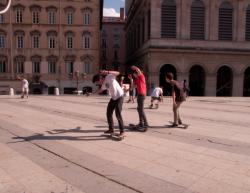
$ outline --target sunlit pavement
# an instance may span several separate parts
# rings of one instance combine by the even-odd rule
[[[209,97],[199,98],[189,97],[180,109],[183,122],[190,125],[187,129],[169,127],[172,116],[172,98],[165,98],[159,109],[149,109],[150,98],[147,98],[145,110],[150,126],[149,130],[145,133],[126,130],[126,138],[122,141],[117,141],[102,135],[107,128],[106,115],[106,108],[109,98],[100,96],[32,96],[28,99],[21,99],[17,96],[0,96],[0,193],[116,193],[128,193],[132,192],[147,193],[244,193],[250,192],[250,98],[221,98]],[[136,104],[124,103],[123,110],[123,116],[126,127],[129,123],[138,124],[138,119]]]

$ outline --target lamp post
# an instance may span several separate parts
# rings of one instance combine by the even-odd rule
[[[83,93],[83,91],[81,90],[79,90],[79,84],[81,80],[85,80],[87,76],[87,74],[85,73],[80,73],[80,71],[78,70],[73,73],[69,73],[69,79],[74,80],[75,78],[76,82],[76,91],[73,92],[76,93],[78,95],[84,94]]]
[[[7,0],[6,5],[5,6],[7,7],[3,7],[3,10],[0,10],[0,14],[2,14],[6,12],[7,12],[10,7],[11,3],[11,0]]]

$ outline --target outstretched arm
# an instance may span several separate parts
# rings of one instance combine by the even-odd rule
[[[139,68],[135,66],[131,66],[131,69],[137,72],[138,75],[142,74],[142,72]]]
[[[100,74],[105,75],[111,74],[117,76],[121,73],[117,71],[115,71],[102,70],[101,69]]]

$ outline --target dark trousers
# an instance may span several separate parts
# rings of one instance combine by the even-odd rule
[[[139,124],[142,126],[148,126],[148,124],[146,116],[144,110],[144,106],[145,96],[141,95],[138,95],[137,98],[137,105],[138,103],[137,109],[139,116]]]
[[[119,125],[120,133],[123,133],[124,131],[124,126],[123,119],[121,114],[123,102],[123,97],[121,97],[116,100],[110,99],[110,100],[107,107],[107,111],[106,116],[107,114],[107,119],[109,126],[109,130],[114,131],[113,112],[115,111],[116,117],[118,121]]]

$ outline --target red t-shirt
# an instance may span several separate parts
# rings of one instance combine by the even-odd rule
[[[141,73],[135,80],[135,84],[137,88],[138,95],[142,95],[146,96],[147,89],[146,87],[146,83],[144,74]]]

